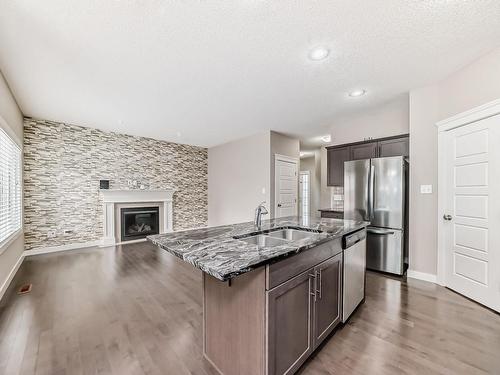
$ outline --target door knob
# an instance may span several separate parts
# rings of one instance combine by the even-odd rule
[[[451,221],[452,220],[452,216],[448,214],[444,214],[443,217],[443,219],[447,221]]]

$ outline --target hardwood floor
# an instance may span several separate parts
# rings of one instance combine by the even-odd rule
[[[29,294],[20,296],[12,293],[4,299],[0,308],[0,374],[184,374],[209,375],[217,373],[202,357],[202,323],[201,272],[148,243],[141,243],[111,248],[83,250],[26,258],[14,283],[33,282],[33,291]],[[302,374],[500,374],[500,316],[442,287],[416,280],[402,281],[368,273],[366,301],[345,326],[337,331],[301,369]]]

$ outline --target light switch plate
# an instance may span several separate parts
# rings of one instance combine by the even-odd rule
[[[432,194],[433,190],[433,186],[431,185],[420,185],[420,193],[423,194]]]

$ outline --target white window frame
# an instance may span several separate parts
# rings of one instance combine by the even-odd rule
[[[20,216],[20,226],[11,233],[4,239],[0,241],[0,255],[18,238],[22,235],[23,231],[23,183],[22,179],[23,169],[23,164],[22,149],[19,141],[17,137],[10,130],[6,123],[0,115],[0,132],[12,143],[19,152],[18,156],[19,166],[19,177],[20,210],[19,214]]]

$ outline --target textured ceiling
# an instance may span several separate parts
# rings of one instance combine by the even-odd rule
[[[314,1],[212,0],[115,0],[0,0],[0,65],[25,115],[114,131],[204,146],[210,146],[268,129],[306,138],[323,134],[336,116],[379,104],[412,88],[428,84],[449,74],[500,44],[500,1],[406,0],[318,0]],[[329,59],[318,62],[310,61],[307,56],[311,48],[320,44],[332,50]],[[357,99],[349,98],[345,93],[356,88],[368,89],[368,95]]]

